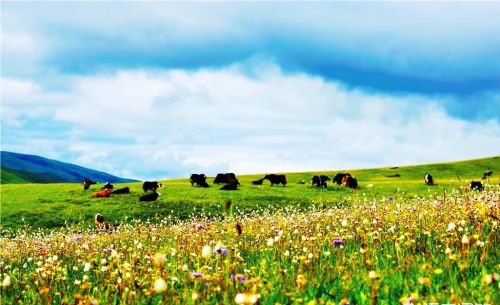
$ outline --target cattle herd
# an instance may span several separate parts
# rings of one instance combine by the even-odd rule
[[[347,188],[359,189],[358,180],[348,173],[337,173],[333,178],[323,175],[314,175],[311,180],[311,187],[316,188],[327,188],[329,181],[340,186],[341,185]],[[237,190],[240,185],[239,181],[234,173],[219,173],[214,177],[213,184],[222,185],[221,190]],[[159,188],[163,188],[163,185],[157,181],[144,181],[142,187],[145,194],[140,197],[139,200],[145,202],[157,200],[161,193],[157,192]],[[108,182],[103,185],[100,191],[96,192],[91,195],[92,198],[110,197],[111,195],[130,194],[130,187],[125,187],[114,190],[114,186]],[[267,174],[259,180],[252,181],[252,185],[262,185],[265,180],[269,180],[270,186],[279,185],[285,187],[288,181],[285,175],[281,174]],[[189,180],[192,186],[208,188],[207,177],[205,174],[192,174]],[[473,190],[484,190],[481,181],[471,181],[469,188]],[[435,185],[434,179],[431,174],[427,173],[424,176],[424,181],[426,185]],[[97,183],[85,177],[83,181],[84,190],[89,190],[90,186]],[[482,179],[486,179],[492,175],[492,170],[487,170],[483,175]],[[295,183],[302,185],[307,184],[302,180]],[[400,174],[387,177],[400,177]]]

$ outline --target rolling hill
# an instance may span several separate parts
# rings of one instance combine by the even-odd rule
[[[81,182],[84,178],[88,178],[100,182],[108,181],[113,183],[128,182],[133,182],[137,180],[123,178],[119,177],[95,170],[68,163],[66,163],[38,156],[3,151],[0,152],[1,162],[1,173],[0,180],[2,184],[15,183],[47,183],[70,182]]]

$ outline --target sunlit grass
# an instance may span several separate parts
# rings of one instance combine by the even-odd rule
[[[402,195],[377,198],[359,193],[350,197],[347,205],[317,205],[305,210],[289,207],[273,212],[265,209],[240,213],[237,200],[231,203],[220,202],[223,211],[217,219],[201,213],[197,217],[180,222],[172,217],[153,222],[135,219],[126,220],[114,233],[100,232],[86,224],[48,231],[25,228],[13,231],[4,230],[0,241],[2,304],[265,304],[403,304],[410,301],[415,304],[436,303],[499,303],[499,242],[498,227],[500,188],[488,186],[484,192],[470,192],[459,188],[436,195]]]

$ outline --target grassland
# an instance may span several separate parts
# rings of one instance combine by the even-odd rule
[[[186,179],[163,180],[165,188],[161,190],[162,195],[155,203],[142,203],[137,200],[143,193],[141,183],[114,184],[117,188],[127,186],[131,187],[131,195],[114,195],[110,198],[102,199],[90,199],[91,194],[100,188],[94,185],[89,191],[84,191],[81,184],[5,184],[0,186],[1,210],[1,221],[3,228],[17,228],[28,225],[34,228],[51,228],[75,225],[93,225],[93,218],[96,213],[102,213],[110,222],[117,223],[122,222],[127,218],[149,220],[156,223],[166,217],[180,220],[203,214],[210,217],[220,217],[224,212],[224,205],[227,200],[232,200],[236,210],[246,213],[266,209],[274,210],[290,207],[307,209],[312,206],[321,207],[342,206],[349,205],[353,199],[363,197],[381,199],[385,197],[406,198],[422,194],[443,194],[444,189],[450,191],[458,187],[465,187],[470,180],[480,180],[484,170],[493,169],[493,175],[488,181],[493,184],[499,184],[500,158],[496,157],[459,162],[388,168],[349,170],[359,181],[360,189],[355,191],[331,184],[327,189],[312,189],[309,184],[312,175],[320,174],[333,175],[338,171],[287,173],[289,184],[285,187],[268,185],[255,186],[250,183],[263,175],[252,175],[238,176],[241,186],[239,191],[220,191],[219,186],[213,185],[209,188],[192,187]],[[428,172],[433,174],[436,185],[428,186],[423,183],[423,175]],[[305,180],[307,185],[299,185],[295,182]],[[398,178],[386,177],[399,174]]]
[[[93,228],[66,228],[50,231],[32,231],[25,229],[4,232],[0,240],[1,304],[259,304],[266,305],[289,304],[361,304],[500,304],[500,267],[498,251],[499,240],[498,227],[500,188],[488,186],[483,192],[456,189],[445,194],[394,198],[379,200],[366,196],[353,197],[345,207],[301,210],[288,208],[276,213],[265,210],[260,213],[239,213],[229,206],[219,221],[202,214],[197,218],[175,223],[170,218],[154,223],[137,220],[121,225],[118,231],[111,233],[97,231]]]

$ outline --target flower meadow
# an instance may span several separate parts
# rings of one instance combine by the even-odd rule
[[[181,222],[168,218],[158,222],[126,220],[115,231],[101,231],[91,226],[66,228],[49,231],[25,228],[12,231],[4,230],[0,239],[1,304],[274,304],[459,304],[463,303],[500,304],[499,214],[500,188],[490,186],[481,192],[462,190],[409,197],[399,196],[377,200],[361,195],[354,195],[348,205],[311,208],[307,210],[286,208],[271,212],[265,210],[249,213],[236,213],[237,202],[226,202],[226,216],[218,219],[200,217]]]

